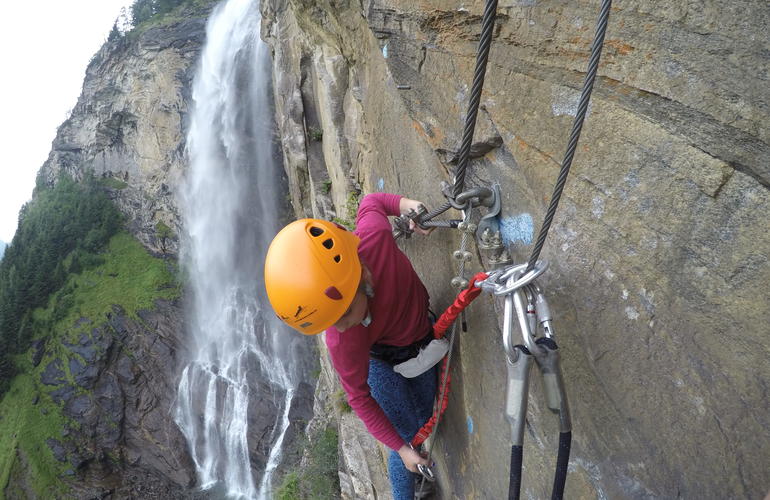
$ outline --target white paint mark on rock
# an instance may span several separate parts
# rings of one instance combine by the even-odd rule
[[[559,233],[562,234],[565,240],[570,241],[571,241],[575,240],[577,236],[577,232],[573,229],[569,227],[565,227],[563,231]]]
[[[583,469],[587,474],[591,481],[591,483],[596,492],[598,500],[608,500],[608,497],[602,488],[603,481],[603,476],[599,467],[593,463],[580,457],[576,457],[570,460],[570,465],[574,464]]]
[[[386,43],[382,48],[382,54],[385,59],[389,58],[388,57],[388,46]]]
[[[666,61],[664,64],[664,70],[667,76],[671,77],[675,77],[681,75],[683,71],[682,66],[678,62],[674,61]]]
[[[600,218],[603,216],[605,209],[604,202],[603,198],[597,196],[592,199],[592,213],[596,218]]]
[[[552,101],[551,106],[553,116],[575,116],[577,112],[580,97],[581,93],[573,89],[560,86],[552,86]],[[586,112],[586,117],[590,116],[592,107],[592,103],[590,103]]]
[[[381,192],[384,191],[384,180],[383,178],[379,178],[377,184],[377,190]]]
[[[622,292],[622,299],[624,300],[628,300],[629,294],[628,290],[624,289]]]
[[[704,399],[701,397],[697,396],[693,396],[691,399],[697,411],[700,416],[704,416],[706,414],[707,410],[704,404]]]
[[[458,90],[455,98],[456,102],[461,103],[465,102],[468,91],[468,89],[467,85],[463,84]],[[465,111],[466,110],[461,111],[464,113]]]
[[[628,318],[632,320],[637,320],[640,316],[638,312],[635,308],[631,306],[627,306],[625,309],[625,312]]]
[[[505,217],[500,222],[500,229],[503,241],[507,245],[513,243],[518,243],[531,244],[533,239],[534,227],[533,220],[530,214],[524,213],[514,217]]]
[[[655,291],[647,291],[643,286],[640,290],[640,295],[641,301],[645,308],[649,313],[654,314],[655,308],[654,297],[655,299]]]

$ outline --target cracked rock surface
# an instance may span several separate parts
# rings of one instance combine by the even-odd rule
[[[770,18],[767,2],[674,2],[631,0],[614,4],[597,81],[570,178],[542,257],[552,265],[541,281],[551,302],[574,422],[572,454],[565,498],[761,498],[770,488],[766,471],[770,450],[762,438],[770,427],[769,403],[770,239],[766,224],[770,203],[770,92],[770,47],[764,34]],[[359,1],[263,1],[263,34],[274,47],[276,108],[292,199],[298,216],[346,217],[349,192],[397,191],[435,206],[443,202],[438,181],[451,179],[454,155],[459,150],[484,2],[380,0]],[[496,181],[503,186],[502,238],[518,263],[527,258],[551,195],[577,105],[600,2],[500,1],[467,185]],[[500,305],[483,295],[469,313],[470,332],[456,343],[451,404],[434,449],[444,498],[504,498],[507,493],[510,442],[503,412],[506,371],[500,332]],[[539,376],[534,375],[530,392],[522,493],[525,498],[548,498],[558,441],[558,421],[545,407]],[[452,251],[458,248],[459,236],[437,231],[427,239],[413,238],[403,245],[430,290],[435,310],[446,307],[451,297]],[[358,484],[357,492],[377,489],[359,484],[367,474],[342,469],[345,484]],[[368,435],[348,421],[341,427],[345,444]]]

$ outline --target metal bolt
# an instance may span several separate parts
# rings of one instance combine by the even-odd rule
[[[468,262],[472,259],[472,255],[469,251],[455,250],[452,255],[455,260]]]
[[[469,281],[459,276],[457,276],[451,279],[451,284],[454,288],[463,289],[468,287]]]

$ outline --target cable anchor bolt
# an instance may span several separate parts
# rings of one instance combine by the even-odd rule
[[[463,221],[458,224],[458,229],[466,233],[473,235],[476,231],[478,226],[476,224],[468,222]]]
[[[498,267],[505,266],[512,264],[513,260],[507,250],[503,249],[498,255],[493,255],[489,257],[488,261],[490,266],[494,267]]]
[[[463,289],[467,288],[469,284],[468,280],[460,276],[457,276],[451,279],[451,286],[458,289]]]
[[[486,250],[495,251],[500,250],[504,248],[501,235],[499,231],[493,231],[488,227],[482,231],[482,233],[479,238],[479,242],[478,247],[481,250]]]
[[[454,251],[452,255],[455,260],[460,261],[468,262],[472,260],[472,255],[469,251],[457,250],[455,251]]]

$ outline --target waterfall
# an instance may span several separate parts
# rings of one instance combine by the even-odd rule
[[[270,50],[259,38],[260,14],[257,0],[230,0],[216,7],[208,23],[206,43],[193,84],[193,103],[187,144],[190,166],[182,198],[183,220],[187,235],[182,245],[182,260],[190,285],[189,323],[190,357],[179,381],[175,420],[186,437],[202,490],[213,489],[230,498],[271,498],[271,477],[280,460],[299,368],[292,359],[297,348],[271,311],[262,286],[262,267],[267,246],[276,231],[281,195],[281,165],[276,161],[272,141],[273,129]],[[270,450],[264,464],[253,464],[257,448]],[[262,441],[250,444],[249,436],[256,434]],[[249,427],[256,422],[263,426],[258,433]]]

